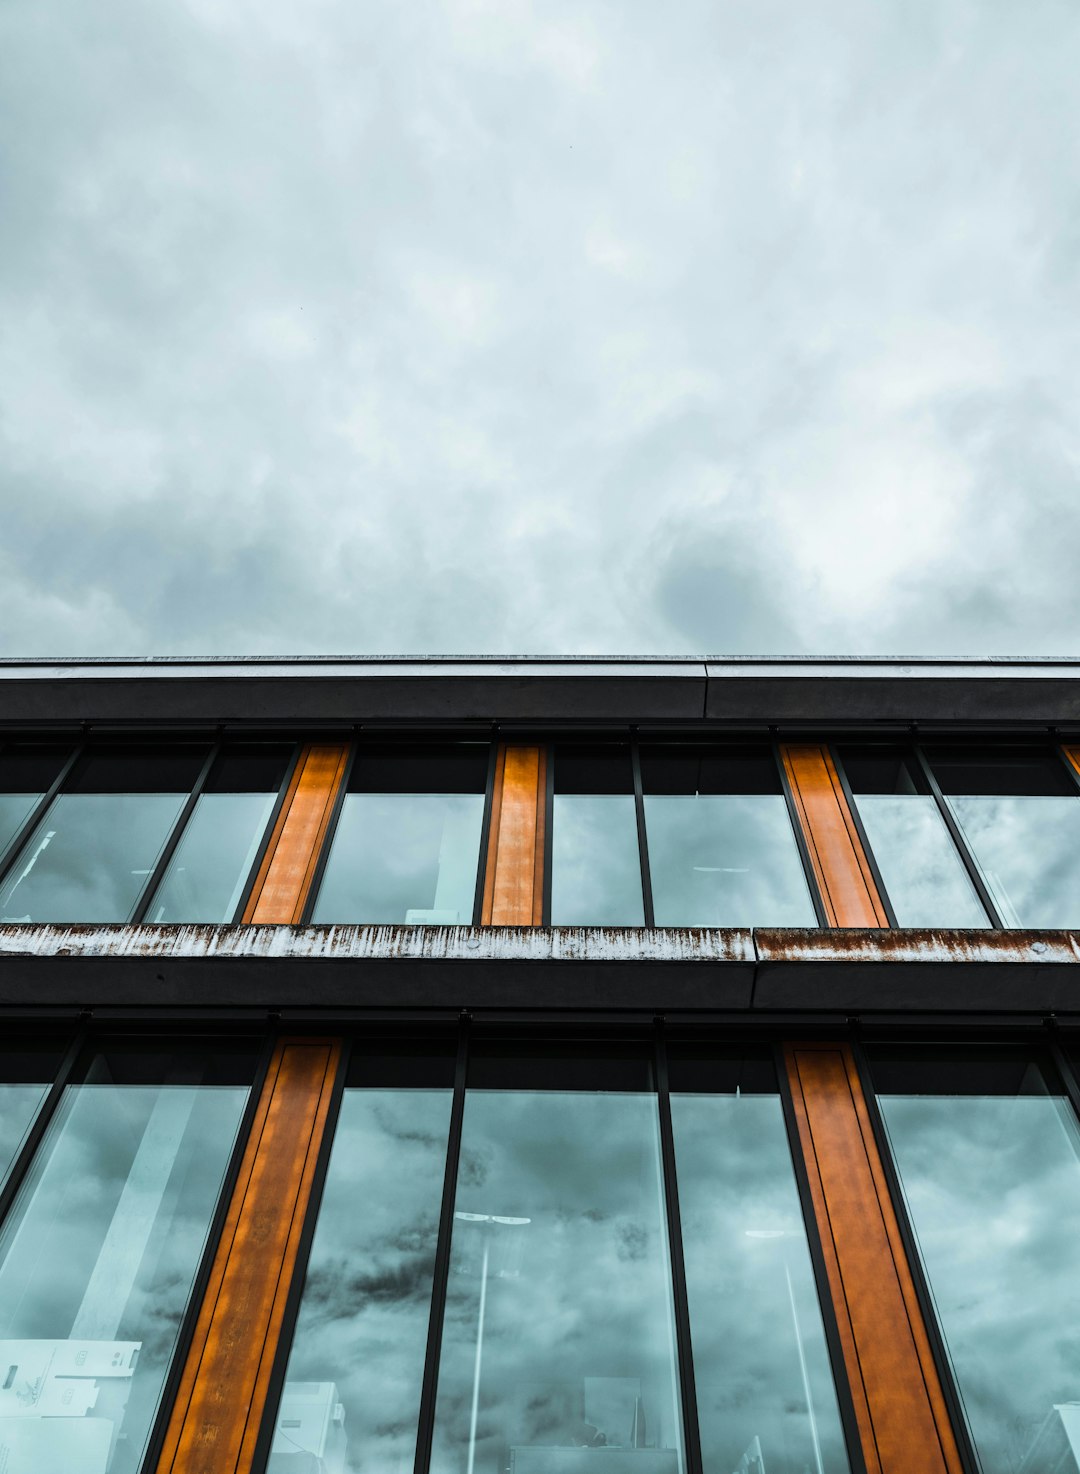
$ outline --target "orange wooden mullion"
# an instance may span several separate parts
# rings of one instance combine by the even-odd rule
[[[1080,777],[1080,746],[1066,746],[1062,750],[1067,760]]]
[[[868,1474],[962,1474],[962,1465],[852,1053],[845,1044],[787,1045],[785,1058],[800,1142]]]
[[[530,926],[542,924],[543,899],[547,756],[545,747],[500,743],[497,754],[482,913],[482,924]]]
[[[819,744],[782,744],[780,751],[829,926],[837,927],[886,928],[889,923],[838,774],[827,747]]]
[[[249,1474],[265,1403],[269,1380],[341,1054],[340,1041],[303,1039],[280,1041],[271,1061],[199,1315],[157,1469],[157,1474]]]
[[[242,919],[247,923],[295,923],[301,920],[347,763],[349,747],[339,744],[308,744],[302,749]]]

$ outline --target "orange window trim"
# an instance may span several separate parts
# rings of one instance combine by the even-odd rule
[[[271,1061],[198,1318],[156,1474],[249,1474],[266,1401],[268,1386],[342,1051],[339,1040],[281,1040]]]
[[[827,747],[819,744],[782,744],[780,751],[829,926],[836,927],[886,928],[889,923],[837,771]]]
[[[308,744],[301,751],[243,917],[244,923],[291,924],[301,921],[349,758],[347,745]]]
[[[799,1137],[868,1474],[961,1474],[963,1468],[852,1053],[845,1044],[786,1045],[785,1060]]]
[[[481,916],[483,925],[508,926],[532,926],[542,924],[546,815],[547,753],[545,747],[500,744],[497,751],[484,892]]]

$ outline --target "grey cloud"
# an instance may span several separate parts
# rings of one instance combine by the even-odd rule
[[[670,15],[643,4],[426,0],[409,8],[169,0],[157,6],[16,0],[5,13],[0,59],[0,488],[0,648],[13,652],[417,650],[1049,651],[1075,648],[1075,580],[1064,553],[1076,516],[1079,173],[1074,147],[1080,23],[1065,0],[1023,7],[828,3],[812,13],[780,0],[752,7],[691,0]]]

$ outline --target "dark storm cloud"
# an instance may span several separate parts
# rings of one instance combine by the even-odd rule
[[[1080,170],[1075,149],[1080,19],[1067,0],[1036,0],[1021,8],[963,0],[899,5],[685,2],[663,14],[642,1],[419,0],[408,7],[166,0],[161,4],[12,0],[0,21],[0,625],[5,652],[414,650],[1061,651],[1073,648],[1080,598],[1066,551],[1077,522]]]

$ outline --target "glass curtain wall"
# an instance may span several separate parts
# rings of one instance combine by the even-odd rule
[[[279,1405],[268,1410],[266,1436],[270,1474],[309,1468],[351,1474],[374,1467],[411,1474],[422,1430],[420,1467],[431,1474],[682,1474],[688,1466],[672,1260],[667,1195],[678,1191],[704,1474],[848,1474],[849,1464],[774,1066],[768,1051],[672,1050],[670,1098],[657,1095],[649,1046],[488,1040],[472,1042],[462,1100],[452,1112],[451,1055],[419,1046],[356,1056],[349,1069]],[[675,1168],[665,1181],[663,1100],[670,1099]],[[453,1200],[441,1204],[449,1136]],[[428,1342],[434,1284],[438,1292],[437,1341]],[[437,1254],[440,1211],[451,1233]]]
[[[138,1474],[253,1076],[254,1054],[247,1048],[124,1043],[99,1049],[63,1094],[0,1233],[0,1365],[7,1371],[0,1385],[0,1466],[9,1474]]]
[[[349,1067],[281,1399],[275,1415],[269,1474],[293,1474],[304,1468],[354,1474],[377,1469],[383,1474],[410,1474],[413,1469],[454,1074],[454,1054],[438,1048],[389,1043],[381,1053],[354,1055]]]
[[[64,1054],[65,1044],[55,1041],[30,1039],[9,1045],[0,1055],[0,1188],[6,1182],[11,1169],[58,1071]]]
[[[490,750],[488,744],[466,743],[437,747],[361,747],[357,753],[313,911],[314,922],[446,925],[471,924],[474,912]]]
[[[95,748],[82,755],[12,863],[0,891],[0,920],[7,922],[123,922],[131,918],[209,751],[197,746]]]
[[[654,917],[657,926],[814,926],[817,920],[773,753],[765,747],[642,746],[640,760]]]
[[[4,854],[59,775],[71,752],[69,747],[8,744],[0,752],[0,858]]]
[[[907,1049],[876,1047],[870,1050],[871,1071],[892,1154],[964,1412],[982,1474],[1072,1474],[1080,1464],[1080,1140],[1076,1118],[1051,1062],[1036,1052],[1003,1048],[931,1046]]]
[[[841,748],[842,763],[863,826],[899,927],[987,927],[990,923],[927,780],[915,758],[903,749],[883,747]]]
[[[633,776],[629,745],[610,744],[590,746],[557,745],[554,752],[550,917],[552,925],[644,926],[645,917]]]
[[[1062,928],[1080,925],[1080,792],[1056,753],[1040,749],[1008,748],[951,749],[943,747],[927,751],[931,767],[1006,927]]]
[[[227,923],[233,921],[258,855],[293,749],[287,746],[263,744],[224,748],[213,764],[166,870],[146,911],[147,921],[181,923]]]
[[[774,1064],[768,1054],[712,1055],[671,1051],[670,1060],[671,1106],[703,1464],[704,1470],[738,1474],[846,1474],[849,1465]]]

